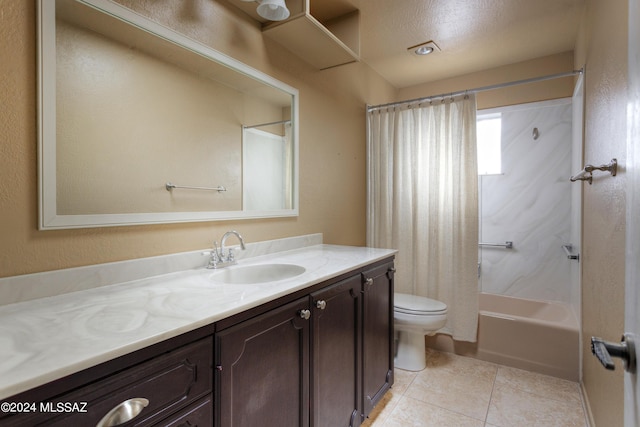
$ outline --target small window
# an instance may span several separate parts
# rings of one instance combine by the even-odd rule
[[[478,175],[502,174],[501,163],[501,113],[495,113],[493,114],[477,115],[477,146],[478,168]]]

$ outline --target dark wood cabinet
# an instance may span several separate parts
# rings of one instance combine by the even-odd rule
[[[183,418],[193,410],[184,408],[202,398],[210,402],[213,389],[213,377],[211,369],[213,361],[213,339],[208,337],[151,359],[69,392],[38,402],[32,413],[18,414],[0,420],[1,426],[96,426],[113,409],[121,408],[121,419],[130,420],[122,426],[138,426],[167,425],[166,417]],[[131,402],[133,399],[145,399],[146,405],[140,405],[140,413],[128,411],[124,402]],[[37,402],[36,398],[27,393],[13,399],[6,400],[15,402]],[[76,407],[65,407],[65,405],[76,404]]]
[[[363,372],[363,394],[364,398],[363,411],[364,418],[368,416],[387,390],[393,385],[393,348],[394,344],[393,303],[393,278],[395,270],[392,263],[365,270],[362,274],[363,288],[363,356],[364,361]]]
[[[212,426],[213,414],[213,401],[211,395],[174,415],[154,425],[153,427],[208,427]]]
[[[216,333],[216,379],[216,411],[218,418],[217,426],[238,427],[269,426],[288,427],[305,427],[309,425],[309,363],[310,315],[308,298],[302,298]]]
[[[393,260],[387,260],[367,269],[357,270],[337,281],[327,282],[314,286],[311,293],[285,305],[265,308],[261,314],[247,318],[246,313],[237,324],[227,323],[216,335],[216,408],[218,427],[278,426],[343,427],[359,427],[393,382]]]
[[[356,275],[311,295],[312,311],[312,354],[311,397],[312,427],[355,427],[360,425],[362,411],[360,386],[362,366],[361,330],[362,326],[361,311],[361,275]]]

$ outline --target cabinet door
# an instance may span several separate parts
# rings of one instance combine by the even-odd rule
[[[311,381],[312,427],[355,427],[360,425],[361,421],[361,339],[361,279],[359,274],[322,290],[312,294],[312,357],[311,361],[312,371]]]
[[[363,407],[364,417],[368,416],[374,407],[393,383],[393,340],[394,336],[393,313],[393,264],[391,263],[367,270],[362,273],[363,307],[363,390],[364,397]]]
[[[310,329],[309,312],[309,298],[305,297],[229,328],[216,333],[216,358],[217,378],[216,389],[216,413],[219,418],[218,427],[250,427],[263,426],[296,427],[309,425],[309,333]],[[306,315],[307,319],[301,317]]]

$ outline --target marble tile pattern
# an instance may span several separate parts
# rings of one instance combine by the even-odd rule
[[[230,269],[251,265],[275,263],[294,264],[304,267],[307,271],[294,278],[258,284],[234,285],[215,283],[209,278],[214,272],[203,267],[38,299],[0,306],[0,399],[4,398],[161,341],[198,328],[349,271],[395,254],[395,250],[329,245],[315,245],[243,259]]]
[[[132,281],[201,267],[207,265],[207,256],[203,253],[211,249],[207,248],[202,250],[102,264],[16,276],[0,278],[0,306],[40,298]],[[244,251],[239,251],[239,245],[228,245],[235,249],[236,258],[240,260],[262,255],[321,244],[323,237],[321,233],[258,242],[248,242]],[[228,243],[235,243],[235,237],[230,237]],[[221,236],[215,240],[220,240]]]
[[[427,369],[417,373],[395,369],[395,385],[365,422],[363,427],[553,427],[588,427],[578,383],[447,353],[427,350]]]
[[[483,292],[541,300],[559,301],[570,304],[571,294],[570,263],[561,246],[570,243],[571,197],[571,186],[572,108],[570,100],[530,104],[506,109],[502,114],[502,175],[480,176],[480,240],[484,242],[498,242],[513,241],[514,250],[481,247],[481,269],[480,286]],[[539,128],[539,138],[535,141],[532,135],[533,128]]]

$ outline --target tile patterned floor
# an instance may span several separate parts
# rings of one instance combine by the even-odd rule
[[[584,412],[578,383],[456,355],[427,350],[427,369],[417,373],[396,369],[394,386],[375,409],[363,427],[543,427],[588,427]]]

